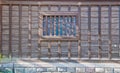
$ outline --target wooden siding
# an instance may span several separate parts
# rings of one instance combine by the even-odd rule
[[[3,55],[10,57],[16,57],[29,58],[27,57],[36,58],[69,58],[67,59],[76,58],[80,59],[84,58],[93,59],[93,58],[100,59],[104,58],[111,59],[120,58],[120,51],[119,47],[120,39],[120,20],[119,22],[120,16],[120,6],[116,5],[117,6],[109,5],[104,6],[98,5],[93,6],[89,5],[80,6],[80,5],[76,6],[72,5],[43,5],[30,5],[32,4],[26,5],[19,4],[17,5],[10,4],[6,5],[0,5],[0,13],[1,11],[0,18],[0,52]],[[50,36],[45,37],[41,34],[43,34],[43,28],[42,24],[43,20],[43,16],[48,15],[55,15],[76,15],[77,17],[77,37],[58,37]]]

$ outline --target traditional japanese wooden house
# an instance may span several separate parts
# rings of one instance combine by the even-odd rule
[[[46,58],[55,58],[60,59],[64,58],[71,59],[87,59],[91,60],[93,59],[97,60],[102,59],[108,59],[119,60],[120,58],[120,4],[119,0],[0,0],[0,53],[4,56],[14,58],[41,58],[39,59]]]

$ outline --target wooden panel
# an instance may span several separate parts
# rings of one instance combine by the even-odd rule
[[[88,49],[89,60],[91,57],[91,6],[88,6],[88,43],[89,43],[88,47],[89,51]]]
[[[80,60],[81,54],[81,9],[79,5],[79,9],[78,20],[78,24],[79,28],[78,32],[79,36],[78,41],[78,57]]]
[[[38,25],[38,52],[39,50],[38,58],[42,57],[41,56],[41,38],[43,31],[42,23],[43,19],[43,15],[42,17],[40,10],[41,12],[41,8],[42,7],[38,6],[38,18],[39,16],[38,20],[39,18]]]
[[[98,34],[99,40],[98,38],[99,44],[99,49],[98,53],[99,53],[98,57],[101,58],[101,49],[102,51],[101,44],[101,8],[102,7],[98,6]]]
[[[29,52],[28,53],[28,57],[31,57],[32,47],[31,49],[32,45],[31,41],[32,39],[32,32],[31,34],[32,30],[32,15],[31,10],[31,6],[29,4],[29,12],[28,10],[29,14],[29,20],[28,33],[28,46]]]
[[[69,40],[68,45],[68,59],[71,59],[71,42]]]
[[[119,7],[119,52],[120,50],[120,5]],[[120,57],[120,52],[119,55]]]
[[[111,6],[109,6],[109,11],[108,9],[109,15],[109,22],[108,29],[109,33],[108,31],[109,35],[108,33],[109,37],[109,59],[113,58],[111,57],[112,55],[112,41],[111,37],[112,39],[111,30],[112,32],[111,25]]]
[[[61,50],[61,43],[62,42],[58,41],[58,57],[61,58],[62,51]]]
[[[11,59],[12,55],[12,41],[11,43],[12,39],[12,5],[9,5],[9,50],[8,55]]]
[[[0,54],[2,55],[2,5],[0,3]],[[3,56],[1,56],[1,57],[2,57]]]
[[[22,57],[22,53],[21,44],[21,40],[22,42],[21,36],[22,34],[21,33],[22,29],[21,26],[22,28],[21,24],[22,12],[22,7],[23,6],[19,5],[19,57]]]
[[[51,58],[51,41],[49,41],[48,44],[48,58]]]
[[[98,58],[107,58],[111,59],[112,53],[114,57],[116,54],[117,56],[116,58],[120,57],[118,56],[119,50],[118,45],[120,42],[120,32],[119,28],[120,26],[115,24],[120,23],[119,19],[120,17],[120,15],[118,18],[116,15],[119,15],[114,12],[113,14],[116,14],[112,18],[111,14],[112,16],[111,6],[106,6],[102,8],[101,6],[95,6],[98,7],[98,11],[90,6],[86,6],[86,8],[81,9],[81,6],[79,6],[79,12],[71,13],[72,12],[57,12],[55,16],[54,14],[55,12],[52,13],[52,12],[46,12],[46,19],[47,17],[46,23],[48,23],[48,18],[50,14],[50,20],[53,16],[54,18],[58,17],[59,21],[61,16],[69,18],[75,15],[77,19],[76,18],[77,22],[76,24],[80,26],[79,27],[77,30],[78,37],[67,37],[67,33],[65,37],[60,36],[60,34],[58,34],[58,37],[56,36],[53,37],[51,33],[51,28],[50,29],[50,35],[48,35],[49,34],[48,31],[49,28],[47,28],[47,35],[44,37],[43,34],[42,21],[43,23],[43,12],[41,12],[40,7],[41,6],[35,6],[39,8],[37,9],[39,10],[33,9],[33,13],[31,9],[32,6],[26,7],[27,8],[22,8],[22,5],[18,5],[19,9],[18,12],[19,10],[18,15],[15,11],[17,10],[15,9],[17,8],[13,9],[12,8],[13,5],[8,5],[9,9],[4,9],[4,11],[2,12],[2,8],[0,5],[0,13],[6,13],[2,16],[2,14],[0,14],[0,22],[3,18],[3,23],[1,22],[0,25],[0,53],[2,53],[2,45],[4,49],[6,54],[7,54],[8,51],[9,57],[11,57],[16,56],[17,52],[12,52],[12,50],[17,50],[14,48],[20,48],[16,51],[18,51],[19,57],[22,57],[22,53],[28,54],[29,57],[31,57],[31,52],[33,56],[34,55],[38,53],[39,54],[38,56],[39,58],[45,56],[49,57],[50,58],[54,57],[58,57],[60,58],[65,56],[71,59],[75,53],[76,53],[79,59],[84,58],[90,58],[88,59],[94,58],[93,56],[93,52],[97,57]],[[73,6],[66,6],[69,8],[64,8],[68,10],[66,11],[71,11],[71,7]],[[61,25],[58,21],[58,30],[60,33],[60,25]],[[64,27],[71,33],[70,27]],[[51,6],[48,5],[48,10],[51,11]],[[73,45],[72,42],[77,42],[78,45]],[[43,48],[42,50],[46,52],[42,52],[42,56],[41,53],[41,46]],[[39,24],[39,27],[35,26],[32,24]],[[68,23],[63,20],[62,25],[63,23],[67,24]],[[55,26],[56,24],[54,19],[54,27],[56,28]],[[38,43],[37,47],[33,47],[37,45],[33,43]],[[58,9],[60,11],[60,8],[57,4],[58,8],[55,9]],[[54,43],[56,42],[55,47],[54,45],[50,43]],[[113,46],[117,46],[114,50]],[[45,42],[45,44],[40,44],[43,42]],[[16,19],[17,17],[17,21],[13,21]],[[117,54],[115,53],[113,54],[116,50]],[[50,24],[53,24],[51,21],[50,22]],[[16,14],[14,16],[13,13],[15,13]],[[14,32],[14,37],[12,37]],[[53,27],[53,26],[50,25],[50,27]],[[3,30],[2,26],[3,27],[5,28]],[[56,29],[55,29],[52,30],[56,31]],[[10,49],[6,49],[6,47],[8,48]],[[118,11],[116,10],[115,10],[116,12]],[[60,14],[60,15],[57,14],[61,13]],[[4,26],[1,25],[3,25],[4,22]],[[55,35],[57,34],[55,33],[54,33]],[[116,44],[118,44],[117,45],[113,45]],[[54,51],[54,52],[52,51],[53,49]],[[84,57],[81,56],[84,55]],[[31,37],[33,36],[34,38]],[[75,54],[74,57],[76,56]],[[10,8],[10,12],[9,10]],[[35,12],[35,16],[34,14]],[[19,27],[18,25],[19,23]],[[95,27],[94,25],[95,23]],[[38,29],[38,33],[37,31]],[[77,46],[77,50],[76,48]],[[72,51],[71,49],[72,47]]]

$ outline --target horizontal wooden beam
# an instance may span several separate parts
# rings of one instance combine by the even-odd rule
[[[64,6],[68,5],[72,5],[76,6],[81,5],[79,6],[86,5],[94,5],[92,6],[97,5],[120,5],[120,1],[115,0],[117,1],[40,1],[36,0],[32,1],[33,0],[26,1],[20,0],[22,1],[18,0],[10,0],[12,1],[8,0],[10,1],[6,0],[3,2],[1,3],[4,4],[14,4],[15,5],[20,4],[25,5],[29,5],[29,4],[38,6],[41,5],[41,6],[44,5],[42,6],[49,5],[47,6],[52,5],[58,5],[56,6],[62,5],[66,5]]]
[[[73,0],[75,1],[79,1],[84,2],[88,1],[89,2],[94,2],[92,1],[97,2],[103,1],[107,2],[111,2],[109,1],[113,2],[117,1],[120,2],[120,0]],[[31,1],[74,1],[72,0],[28,0]],[[8,0],[11,1],[29,1],[27,0]]]

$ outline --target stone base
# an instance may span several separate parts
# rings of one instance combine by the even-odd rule
[[[0,64],[0,71],[4,73],[4,71],[8,71],[10,73],[120,73],[120,65],[119,61],[100,61],[102,62],[98,61],[85,61],[69,60],[19,60],[15,62],[5,63]]]

